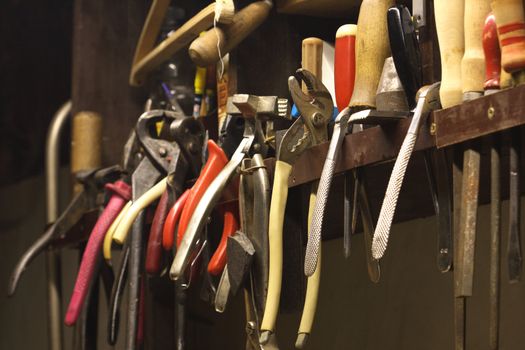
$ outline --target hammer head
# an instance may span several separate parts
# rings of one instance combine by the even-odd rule
[[[260,120],[264,121],[276,119],[290,119],[290,108],[287,99],[279,98],[276,96],[260,96],[245,94],[236,94],[228,99],[227,106],[227,114],[240,114],[247,118],[257,118]]]

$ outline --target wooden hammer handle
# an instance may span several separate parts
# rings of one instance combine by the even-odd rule
[[[272,6],[272,2],[267,0],[257,1],[248,5],[235,14],[231,23],[227,25],[210,29],[205,33],[194,40],[189,48],[189,54],[194,63],[198,66],[203,67],[215,64],[220,58],[232,50],[264,21],[268,15]]]

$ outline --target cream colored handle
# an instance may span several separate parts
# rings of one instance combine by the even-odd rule
[[[462,102],[462,96],[461,63],[464,52],[464,0],[435,0],[434,4],[436,27],[440,50],[441,64],[441,69],[442,73],[441,77],[440,98],[442,107],[447,108],[458,104]]]
[[[525,20],[523,4],[521,0],[494,0],[491,4],[495,17],[498,30],[498,35],[502,56],[501,63],[506,72],[513,73],[525,69]]]
[[[118,226],[129,209],[132,205],[132,201],[128,201],[128,202],[121,211],[109,228],[104,238],[103,247],[103,255],[105,260],[111,265],[111,251],[113,239],[113,236]]]
[[[273,332],[274,330],[279,308],[282,279],[283,247],[283,228],[285,211],[288,192],[288,180],[292,170],[292,165],[282,161],[276,160],[275,169],[269,218],[269,269],[268,288],[263,318],[261,325],[261,331],[268,331]]]
[[[233,17],[232,23],[222,27],[212,28],[202,35],[193,41],[189,48],[189,54],[192,60],[197,66],[204,67],[215,64],[220,58],[234,49],[243,40],[259,26],[262,24],[267,17],[272,7],[272,2],[267,0],[253,2],[236,13]]]
[[[321,39],[313,37],[303,39],[302,44],[302,50],[301,67],[309,71],[317,77],[317,78],[322,79],[322,64],[323,42]],[[307,89],[306,88],[303,83],[303,90]]]
[[[113,240],[119,244],[123,244],[125,241],[132,225],[135,220],[140,212],[157,199],[159,198],[166,189],[167,185],[167,178],[164,178],[135,201],[134,201],[121,220],[113,235]]]
[[[202,10],[154,48],[151,50],[146,50],[148,47],[148,39],[138,45],[145,45],[144,49],[140,47],[137,48],[132,67],[130,77],[130,85],[135,86],[142,85],[146,80],[148,73],[159,67],[159,65],[171,58],[175,53],[188,44],[203,31],[207,29],[213,25],[213,21],[215,14],[215,3],[212,3]],[[159,34],[145,26],[144,31],[151,31],[156,36]]]
[[[389,44],[387,22],[387,9],[396,3],[392,0],[363,0],[360,9],[357,26],[356,41],[356,74],[354,88],[350,103],[350,107],[364,108],[375,108],[375,97],[385,59],[389,56],[390,51]]]
[[[481,94],[484,90],[485,74],[485,58],[482,43],[484,23],[486,18],[490,11],[490,0],[465,0],[464,17],[464,54],[461,63],[461,73],[462,93],[473,92],[477,92]]]
[[[298,332],[298,337],[296,343],[296,348],[303,348],[308,335],[310,334],[314,320],[318,300],[321,272],[321,247],[322,243],[320,242],[319,252],[315,271],[307,280],[307,286],[305,300],[300,324]],[[317,190],[319,184],[318,180],[312,184],[309,200],[308,225],[308,231],[309,233],[316,200]]]

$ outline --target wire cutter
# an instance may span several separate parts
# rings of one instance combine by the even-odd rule
[[[107,168],[77,173],[77,178],[83,185],[82,189],[71,201],[59,218],[50,226],[47,229],[42,236],[31,245],[22,256],[13,270],[8,286],[8,296],[13,295],[15,291],[21,276],[32,260],[52,244],[56,239],[62,239],[67,236],[70,231],[83,217],[87,213],[98,209],[103,203],[103,196],[100,196],[105,185],[115,181],[120,177],[121,171],[119,167],[114,166]],[[108,190],[115,190],[115,187],[109,186]],[[119,195],[119,190],[114,191]]]
[[[283,230],[284,216],[288,191],[288,179],[291,173],[293,165],[299,156],[308,148],[327,140],[327,126],[332,117],[333,109],[333,101],[327,89],[320,80],[307,70],[299,69],[296,74],[288,79],[289,90],[295,104],[301,115],[286,132],[278,149],[270,210],[269,229],[269,245],[270,249],[268,291],[261,328],[260,343],[264,346],[269,346],[277,343],[274,332],[279,306],[282,279],[283,247]],[[305,344],[312,327],[317,301],[320,277],[320,256],[317,265],[316,272],[308,279],[305,303],[296,343],[296,347],[302,348]],[[313,183],[311,190],[309,210],[309,223],[316,196],[317,183]],[[300,86],[300,81],[304,82],[307,88],[308,94],[303,93]]]
[[[202,232],[207,218],[218,201],[223,191],[234,176],[238,167],[243,159],[251,155],[255,152],[265,152],[267,147],[264,136],[262,122],[258,113],[252,114],[242,114],[242,118],[238,119],[239,123],[244,122],[244,128],[243,137],[229,161],[211,183],[202,196],[191,216],[170,270],[170,275],[172,279],[177,280],[183,275],[194,255],[195,248],[197,247],[202,239]],[[230,101],[235,102],[235,98],[242,100],[251,97],[248,95],[237,95]],[[278,104],[273,105],[277,108]]]

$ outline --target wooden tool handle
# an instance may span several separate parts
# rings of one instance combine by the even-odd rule
[[[522,0],[494,0],[491,4],[496,20],[498,30],[499,40],[502,55],[501,60],[502,67],[509,73],[513,73],[525,69],[525,20]]]
[[[453,106],[462,102],[461,69],[461,62],[464,51],[463,23],[464,17],[464,0],[435,0],[434,4],[436,27],[440,50],[441,64],[441,69],[442,73],[441,77],[440,98],[443,109]]]
[[[490,0],[465,0],[464,15],[464,40],[465,50],[461,65],[462,93],[476,92],[480,93],[484,90],[485,72],[485,61],[482,42],[484,22],[490,10]]]
[[[232,50],[264,21],[268,15],[272,6],[271,1],[264,0],[252,3],[242,9],[234,15],[232,23],[223,27],[212,28],[202,35],[193,41],[189,48],[189,54],[194,63],[199,66],[204,67],[215,64],[223,56]]]
[[[485,58],[485,77],[484,90],[498,90],[500,87],[501,55],[498,39],[495,17],[492,13],[487,16],[483,30],[483,47]]]
[[[71,162],[71,171],[74,175],[77,171],[93,169],[101,167],[101,154],[102,126],[102,119],[100,115],[94,112],[86,111],[81,111],[74,116],[72,124]]]
[[[302,53],[301,64],[302,68],[307,70],[314,74],[317,78],[322,79],[322,63],[323,41],[318,38],[310,37],[312,38],[307,38],[302,41]],[[303,90],[306,91],[306,88],[303,83]]]
[[[361,6],[357,25],[356,44],[356,74],[353,94],[349,106],[358,108],[375,107],[375,97],[383,66],[385,60],[389,55],[389,45],[387,23],[387,14],[388,8],[394,4],[394,0],[363,0]]]

